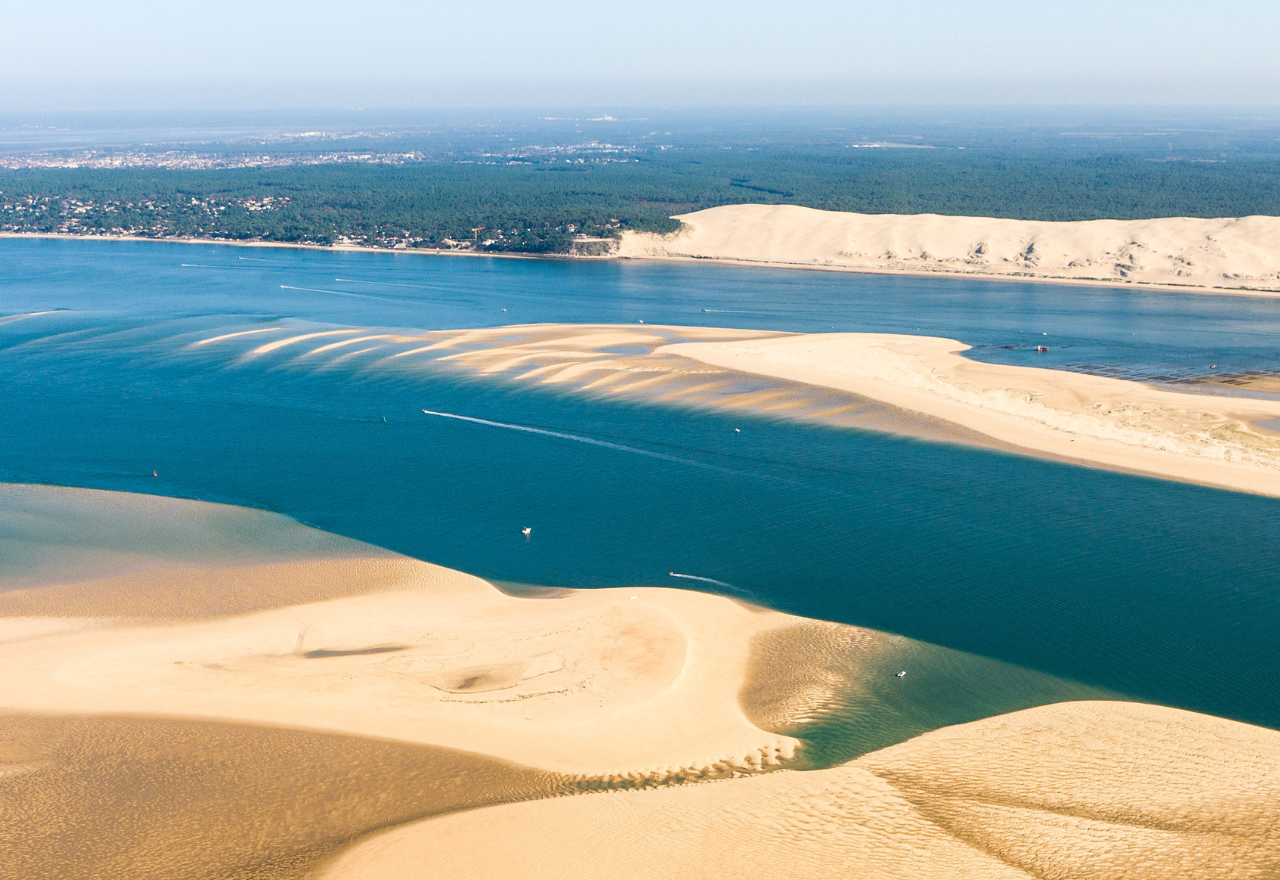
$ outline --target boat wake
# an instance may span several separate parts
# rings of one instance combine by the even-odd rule
[[[644,456],[705,469],[731,473],[731,469],[644,449],[574,434],[529,426],[495,421],[481,418],[424,409],[421,411],[427,415],[556,438]]]
[[[741,592],[741,589],[732,584],[712,578],[688,574],[669,572],[669,577],[704,582],[720,586],[732,590]]]

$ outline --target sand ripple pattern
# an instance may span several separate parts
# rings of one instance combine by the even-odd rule
[[[779,773],[700,786],[504,806],[412,825],[371,840],[340,858],[325,876],[330,880],[372,880],[376,878],[499,878],[518,860],[524,878],[565,880],[604,876],[621,864],[632,878],[704,877],[805,878],[963,877],[996,880],[1074,880],[1078,878],[1149,880],[1265,880],[1280,872],[1280,733],[1177,710],[1127,703],[1083,702],[1058,704],[946,728],[829,770]]]

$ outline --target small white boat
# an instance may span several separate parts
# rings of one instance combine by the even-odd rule
[[[906,670],[896,673],[896,677],[900,678],[905,677],[906,673]]]
[[[524,527],[521,531],[522,535],[528,537],[531,533],[532,530],[531,527]]]

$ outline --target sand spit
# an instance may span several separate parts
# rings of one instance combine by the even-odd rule
[[[957,274],[1024,279],[1171,287],[1193,291],[1235,291],[1273,295],[1280,292],[1280,218],[1263,216],[1217,219],[1176,218],[1124,221],[1049,222],[934,215],[872,215],[825,211],[796,206],[738,205],[717,207],[677,217],[686,228],[671,236],[625,232],[617,255],[634,258],[706,259],[769,265],[901,273]]]
[[[659,588],[607,589],[519,599],[465,574],[375,550],[325,557],[360,545],[293,532],[304,528],[269,514],[110,493],[6,486],[0,500],[43,517],[0,517],[6,547],[28,561],[0,574],[0,877],[139,878],[451,877],[526,877],[637,876],[1271,877],[1280,864],[1280,733],[1172,709],[1110,702],[1061,703],[934,731],[827,770],[795,772],[798,741],[787,734],[849,697],[899,637],[791,617],[706,594]],[[58,580],[59,564],[33,536],[47,529],[74,556],[80,540],[105,550],[113,536],[141,540],[159,510],[190,546],[153,564],[77,582]],[[259,534],[257,556],[223,572],[201,553],[241,534]],[[119,501],[107,533],[90,527],[85,510],[104,510]]]
[[[1105,466],[1266,495],[1280,496],[1280,437],[1256,428],[1251,423],[1280,418],[1280,401],[1165,391],[1137,382],[1057,370],[979,363],[959,355],[969,347],[954,340],[903,335],[834,333],[720,343],[677,344],[658,350],[657,354],[675,354],[715,366],[849,392],[955,424],[1024,449]]]
[[[496,807],[406,826],[370,839],[340,857],[324,876],[328,880],[507,877],[517,863],[522,877],[566,879],[606,876],[624,866],[626,877],[789,878],[848,877],[1080,878],[1154,880],[1173,878],[1271,878],[1280,870],[1280,733],[1174,709],[1126,703],[1060,703],[939,730],[829,770],[793,772],[643,793],[627,792]]]
[[[443,812],[554,794],[670,785],[774,770],[794,757],[798,741],[754,726],[736,697],[750,675],[754,637],[795,619],[706,594],[657,588],[566,592],[547,598],[515,598],[474,577],[370,548],[339,538],[305,537],[310,530],[274,514],[123,494],[27,486],[0,486],[0,540],[16,562],[0,569],[0,876],[297,878],[361,834]],[[238,537],[259,543],[220,569],[206,555]],[[145,552],[158,515],[180,546],[165,554]],[[64,566],[61,556],[89,555],[106,563],[107,577],[82,579],[86,565]],[[92,528],[90,513],[112,514],[111,521]]]
[[[1280,401],[1207,393],[1215,386],[1189,384],[1187,392],[1159,389],[1139,382],[1052,369],[986,364],[960,356],[969,347],[954,340],[932,337],[860,333],[792,334],[659,326],[595,325],[535,325],[436,333],[430,349],[439,361],[482,375],[679,405],[779,416],[1052,457],[1253,493],[1280,496]],[[1220,389],[1266,390],[1264,380],[1225,377]]]
[[[716,366],[679,354],[678,343],[729,342],[788,338],[794,334],[763,331],[657,325],[542,324],[431,333],[432,344],[389,356],[379,363],[385,368],[413,369],[411,355],[431,354],[433,362],[484,376],[501,376],[515,381],[564,388],[594,395],[652,401],[682,406],[780,416],[793,419],[907,435],[923,439],[959,442],[1011,451],[1015,448],[979,432],[844,391]]]

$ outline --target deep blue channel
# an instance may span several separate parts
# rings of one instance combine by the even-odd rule
[[[1158,702],[1280,728],[1280,500],[867,432],[594,399],[433,371],[409,374],[351,368],[305,372],[273,359],[240,364],[184,348],[193,335],[289,317],[330,324],[431,329],[542,321],[645,322],[802,330],[864,330],[943,334],[979,346],[975,357],[1176,377],[1207,369],[1280,369],[1280,303],[1250,298],[721,267],[462,259],[161,244],[0,240],[0,314],[70,309],[0,324],[0,479],[170,494],[268,508],[331,531],[493,579],[583,587],[630,584],[691,585],[668,578],[672,570],[727,582],[735,592],[790,612],[888,630]],[[571,433],[665,457],[422,416],[424,408]],[[1047,359],[1026,347],[1051,339]]]

